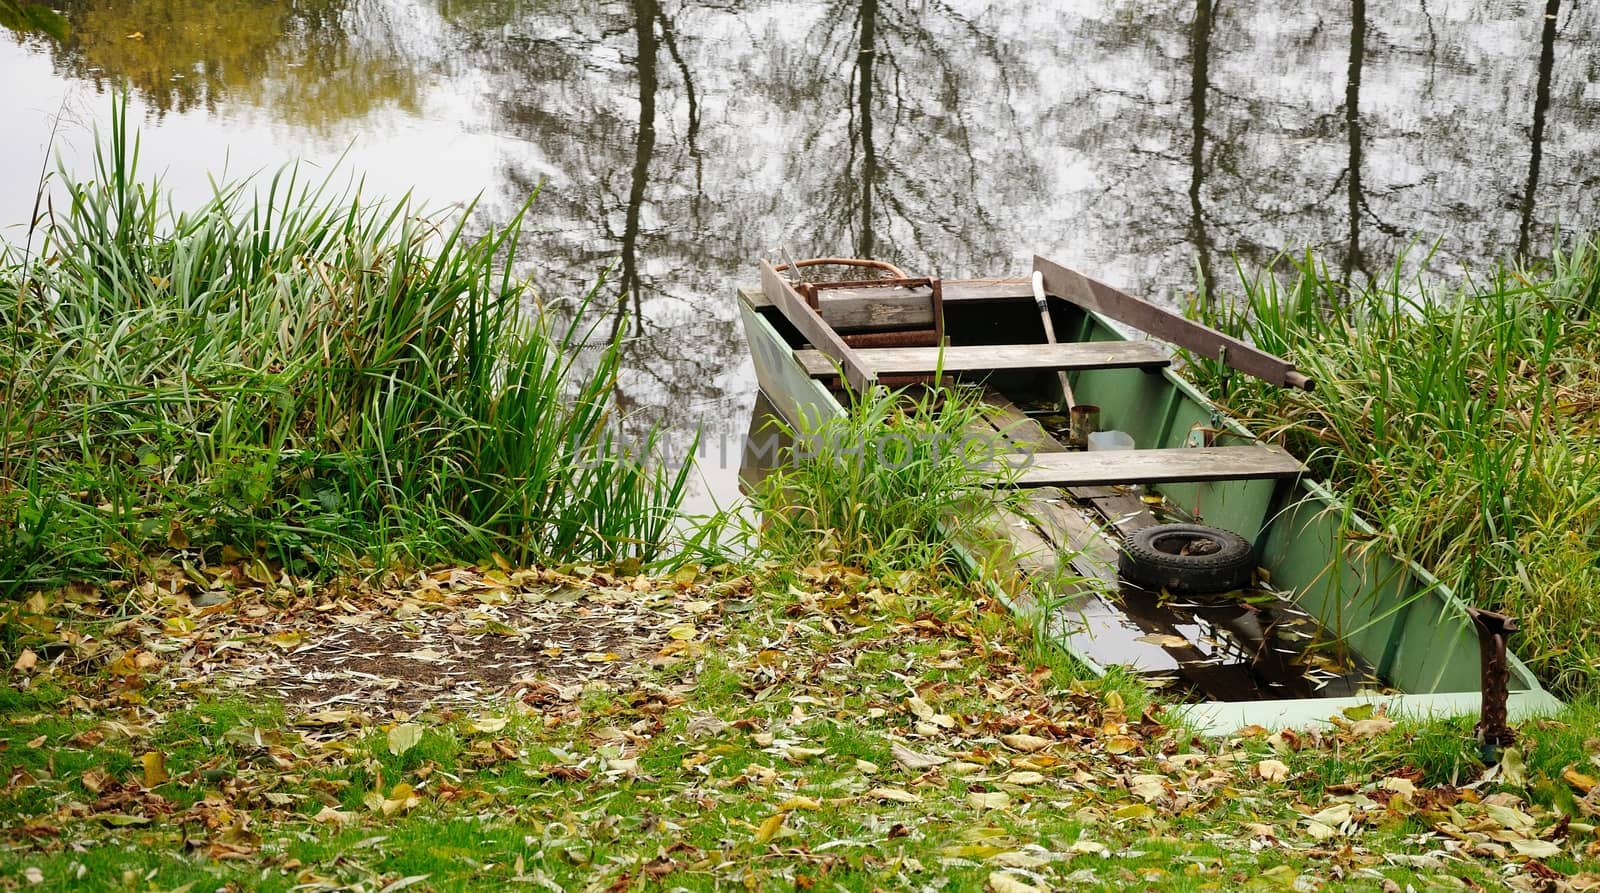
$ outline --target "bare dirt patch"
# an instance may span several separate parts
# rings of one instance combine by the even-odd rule
[[[646,676],[653,668],[700,655],[721,630],[719,602],[702,587],[642,578],[616,578],[603,574],[576,576],[546,571],[488,572],[454,569],[416,577],[405,585],[319,604],[308,611],[286,611],[255,625],[251,635],[222,643],[190,669],[213,687],[271,693],[298,711],[347,710],[374,714],[413,713],[423,708],[492,704],[553,690],[570,694],[596,682],[617,683]]]

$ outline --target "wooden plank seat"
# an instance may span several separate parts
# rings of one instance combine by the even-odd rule
[[[902,288],[878,286],[864,286],[827,292],[818,309],[822,318],[841,332],[863,329],[925,327],[933,325],[934,319],[930,302],[931,290],[927,288]],[[1029,278],[1017,278],[968,280],[942,280],[942,298],[944,302],[975,303],[994,301],[1033,300]],[[748,298],[756,309],[775,305],[772,300],[758,293],[751,293]]]
[[[1060,371],[1118,368],[1160,368],[1170,365],[1170,356],[1160,344],[1150,341],[1106,342],[1084,343],[960,346],[940,349],[936,347],[858,348],[856,354],[864,365],[879,375],[916,375],[933,373],[938,369],[949,372],[1029,370]],[[798,350],[796,356],[813,379],[837,376],[838,370],[832,358],[817,350]]]
[[[1010,467],[1021,467],[1013,486],[1024,487],[1074,487],[1116,484],[1148,484],[1294,478],[1306,472],[1305,466],[1287,452],[1274,446],[1240,446],[1011,454],[996,461]]]

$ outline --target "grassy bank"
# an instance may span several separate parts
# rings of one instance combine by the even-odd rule
[[[1275,735],[1258,728],[1207,741],[1145,709],[1137,689],[1074,678],[1070,667],[1033,648],[1032,633],[978,590],[909,572],[883,577],[824,561],[775,578],[683,572],[661,580],[578,567],[517,571],[452,568],[372,587],[237,584],[223,609],[193,606],[203,587],[179,577],[132,599],[97,591],[25,608],[32,649],[9,657],[0,703],[0,887],[49,890],[295,889],[780,890],[1193,890],[1594,889],[1597,865],[1594,706],[1524,727],[1518,766],[1485,780],[1468,719],[1409,728],[1377,715],[1334,716],[1319,728]]]
[[[138,143],[119,110],[91,182],[74,182],[24,250],[11,248],[0,261],[0,595],[149,570],[153,557],[201,566],[255,558],[297,574],[349,566],[502,556],[509,561],[650,558],[659,549],[685,476],[653,471],[616,448],[610,398],[619,355],[616,343],[591,345],[582,315],[565,327],[539,312],[510,268],[519,222],[472,237],[457,223],[421,216],[406,206],[331,195],[287,172],[263,186],[233,183],[193,211],[172,211],[161,184],[138,179]]]
[[[1244,376],[1225,376],[1211,363],[1198,364],[1199,379],[1257,430],[1273,432],[1376,523],[1396,549],[1423,562],[1471,602],[1516,615],[1524,629],[1512,644],[1551,687],[1565,695],[1593,691],[1600,680],[1600,632],[1592,621],[1600,612],[1600,253],[1593,242],[1578,242],[1535,269],[1497,269],[1450,290],[1420,287],[1398,275],[1364,290],[1348,291],[1313,257],[1297,262],[1289,274],[1245,278],[1240,307],[1210,321],[1293,360],[1319,383],[1313,394],[1270,388]]]

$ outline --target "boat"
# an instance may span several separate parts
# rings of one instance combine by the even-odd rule
[[[950,280],[909,276],[887,264],[832,258],[782,265],[762,262],[759,286],[739,287],[737,296],[758,382],[772,410],[799,431],[844,413],[850,391],[929,380],[981,389],[995,440],[1014,469],[1006,485],[1026,488],[1025,507],[993,525],[1008,555],[1000,565],[973,546],[961,558],[1012,609],[1044,622],[1039,628],[1094,674],[1118,665],[1166,688],[1195,728],[1222,735],[1246,726],[1300,727],[1342,716],[1483,714],[1479,738],[1504,736],[1504,720],[1555,711],[1562,705],[1504,645],[1508,620],[1469,607],[1425,568],[1387,550],[1378,532],[1288,454],[1229,417],[1175,367],[1173,345],[1281,386],[1313,389],[1316,384],[1287,361],[1044,258],[1034,257],[1032,276]],[[1250,583],[1224,594],[1194,593],[1130,580],[1128,561],[1140,531],[1182,530],[1185,524],[1236,535],[1247,544]],[[1093,421],[1099,436],[1120,438],[1129,449],[1075,450],[1073,420]],[[875,276],[812,282],[808,266],[867,263]]]

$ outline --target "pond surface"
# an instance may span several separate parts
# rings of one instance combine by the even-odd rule
[[[146,173],[160,173],[184,203],[205,197],[211,175],[270,172],[293,160],[363,178],[363,194],[396,197],[409,190],[434,209],[479,197],[484,221],[502,219],[539,187],[524,254],[546,294],[580,294],[606,268],[605,305],[633,313],[630,359],[618,396],[635,422],[666,424],[681,445],[698,425],[706,431],[702,504],[731,496],[755,388],[731,296],[735,284],[753,280],[758,256],[848,254],[892,259],[913,272],[948,276],[1022,274],[1037,252],[1159,301],[1184,303],[1206,282],[1229,290],[1236,254],[1251,268],[1308,245],[1353,279],[1385,270],[1411,244],[1411,265],[1445,277],[1515,255],[1547,252],[1557,229],[1593,232],[1600,190],[1600,12],[1575,0],[1383,3],[943,2],[932,0],[538,2],[513,0],[53,0],[72,28],[63,38],[0,29],[0,238],[20,241],[47,155],[86,171],[96,122],[104,129],[115,84],[131,84]]]

